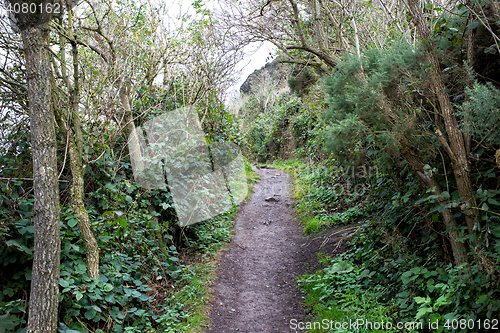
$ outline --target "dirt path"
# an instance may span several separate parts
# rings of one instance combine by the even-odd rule
[[[296,276],[306,271],[310,271],[316,267],[316,253],[319,247],[318,242],[312,241],[302,235],[301,228],[294,212],[289,187],[290,177],[286,173],[271,169],[259,169],[261,181],[255,185],[253,194],[249,202],[242,206],[236,218],[235,235],[227,251],[222,255],[217,272],[218,278],[215,285],[211,313],[211,325],[206,331],[215,333],[238,332],[252,333],[269,332],[291,332],[290,319],[302,320],[306,315],[302,306],[303,296],[296,287]]]

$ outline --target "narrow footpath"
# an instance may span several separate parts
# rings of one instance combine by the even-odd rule
[[[217,279],[213,289],[214,293],[211,308],[211,325],[206,332],[222,333],[237,332],[251,333],[274,332],[295,332],[290,329],[290,320],[303,320],[306,314],[302,305],[304,295],[296,288],[296,276],[315,269],[317,260],[316,254],[323,240],[315,235],[317,239],[302,235],[302,230],[294,211],[290,188],[290,178],[288,174],[278,170],[264,168],[259,170],[261,180],[254,187],[251,199],[241,207],[236,219],[235,234],[227,250],[221,256],[217,270]],[[323,248],[328,251],[335,242]]]
[[[212,324],[207,331],[216,333],[237,332],[253,333],[262,332],[290,332],[289,319],[301,320],[305,314],[301,305],[303,296],[296,287],[295,279],[306,260],[302,256],[302,246],[306,240],[302,235],[299,224],[295,215],[289,187],[290,181],[289,175],[281,171],[272,169],[259,169],[261,180],[254,187],[251,199],[242,206],[236,218],[235,233],[229,248],[222,256],[217,273],[218,278],[214,288],[214,295],[211,314]]]

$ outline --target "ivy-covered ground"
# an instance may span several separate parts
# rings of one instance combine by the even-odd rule
[[[349,225],[350,233],[338,241],[349,244],[345,252],[321,253],[318,258],[324,268],[314,273],[300,276],[297,281],[300,288],[308,295],[304,303],[312,308],[313,318],[310,322],[321,322],[325,320],[341,323],[359,320],[364,322],[402,324],[400,331],[423,332],[429,331],[429,322],[438,323],[433,331],[440,332],[482,332],[488,327],[492,330],[496,325],[500,312],[499,289],[497,276],[483,271],[479,266],[473,265],[469,271],[445,262],[443,258],[446,254],[436,240],[443,236],[429,225],[428,215],[432,218],[432,199],[422,200],[423,193],[419,193],[414,179],[410,177],[405,185],[407,191],[403,196],[395,191],[395,184],[382,174],[374,175],[371,180],[363,173],[354,174],[338,171],[346,169],[332,167],[333,160],[311,165],[300,159],[282,161],[275,161],[274,166],[291,172],[295,179],[294,185],[298,213],[303,217],[304,233],[323,231],[337,225]],[[311,332],[386,332],[387,328],[377,330],[363,325],[359,327],[311,329]],[[354,183],[361,184],[358,191],[349,191]],[[493,232],[494,237],[500,237],[500,230],[496,228]],[[495,255],[496,247],[490,247],[491,255]]]
[[[85,260],[85,250],[76,225],[76,219],[69,207],[63,207],[61,226],[61,273],[60,284],[59,333],[88,332],[174,332],[195,331],[207,325],[206,303],[209,298],[208,286],[214,278],[214,255],[231,237],[233,220],[237,207],[226,213],[210,220],[182,229],[173,227],[169,220],[161,220],[166,215],[163,210],[150,212],[147,208],[152,204],[167,211],[172,200],[159,191],[144,192],[124,178],[110,181],[90,194],[93,203],[87,208],[99,242],[100,256],[100,279],[88,278]],[[2,221],[16,221],[12,223],[0,222],[0,237],[7,245],[0,248],[0,276],[2,288],[0,295],[0,332],[23,332],[27,319],[27,300],[30,285],[33,236],[33,227],[30,221],[33,205],[31,193],[23,192],[24,181],[2,182]],[[257,177],[247,163],[248,182],[251,186]]]

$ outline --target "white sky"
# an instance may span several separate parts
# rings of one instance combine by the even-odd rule
[[[260,68],[264,66],[267,62],[271,62],[273,59],[266,60],[269,56],[269,52],[274,56],[276,48],[272,43],[268,42],[262,43],[256,43],[248,45],[245,49],[246,52],[248,52],[248,56],[242,61],[238,65],[238,69],[241,69],[241,76],[239,80],[235,86],[231,87],[229,92],[239,89],[249,75],[255,70]]]
[[[230,87],[226,93],[227,95],[226,102],[237,92],[248,76],[249,74],[262,67],[266,64],[266,58],[268,57],[270,52],[274,57],[276,49],[272,43],[268,42],[262,43],[253,43],[249,45],[244,49],[248,54],[243,61],[238,64],[237,71],[241,70],[241,74],[236,84]],[[153,0],[153,2],[166,4],[169,12],[169,16],[174,17],[178,17],[181,15],[193,15],[195,12],[191,5],[196,0]],[[201,0],[206,6],[206,8],[213,10],[217,7],[215,4],[218,0]],[[176,26],[180,21],[173,20],[173,26]],[[268,63],[273,59],[267,60],[267,61]]]

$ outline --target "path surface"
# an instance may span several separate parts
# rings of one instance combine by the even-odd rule
[[[290,319],[302,320],[306,315],[302,306],[303,296],[296,287],[296,276],[315,267],[318,246],[302,235],[301,228],[293,210],[293,204],[290,194],[290,176],[282,171],[270,169],[259,169],[261,181],[254,186],[254,191],[249,202],[242,206],[236,218],[235,235],[227,251],[222,255],[217,272],[218,278],[213,288],[214,292],[211,311],[211,325],[206,332],[222,333],[235,332],[253,333],[272,332],[293,332],[290,328]]]

